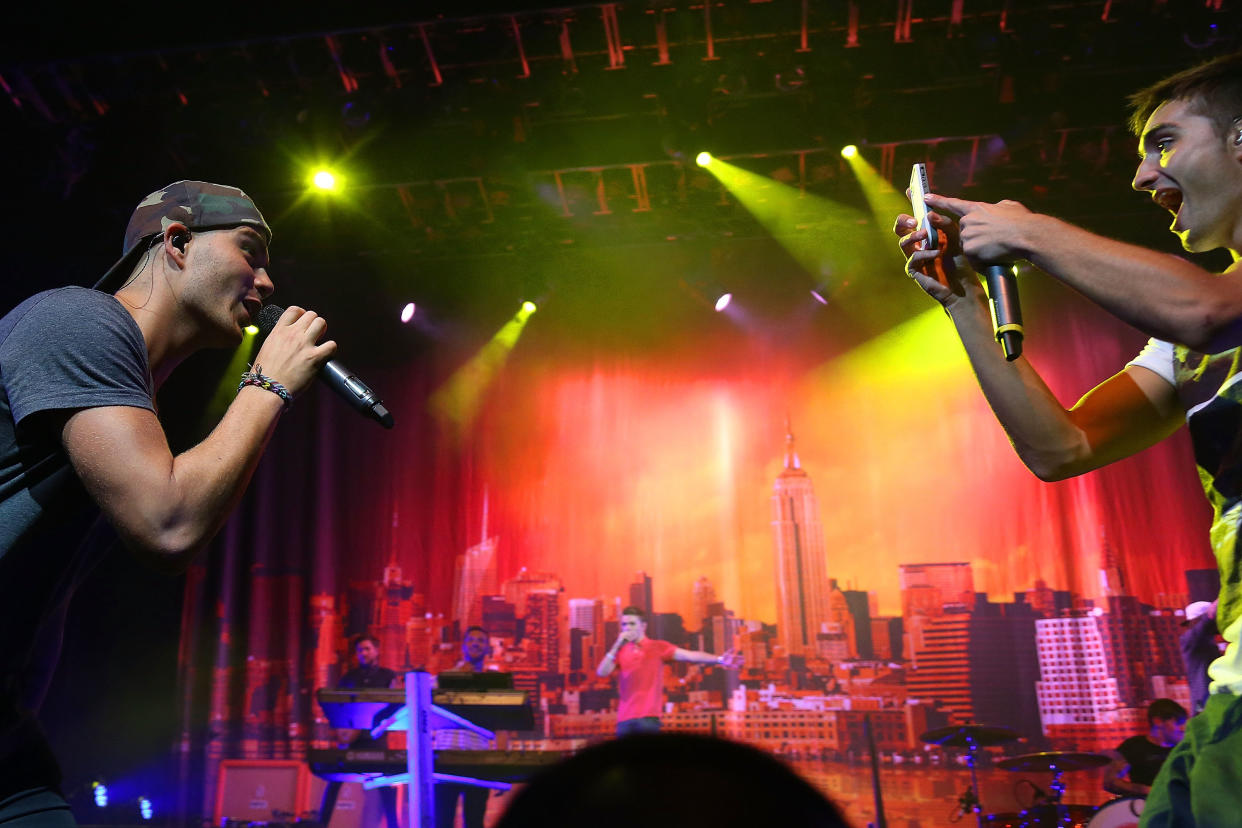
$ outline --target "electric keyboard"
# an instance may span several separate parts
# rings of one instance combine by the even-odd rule
[[[500,782],[512,782],[525,780],[538,770],[561,760],[569,755],[569,751],[457,750],[441,750],[434,753],[434,772]],[[313,774],[329,781],[368,781],[377,777],[405,772],[407,765],[407,751],[402,749],[384,749],[348,748],[340,749],[310,750],[307,756],[308,763]]]
[[[525,690],[436,690],[431,694],[433,704],[483,727],[493,730],[529,730],[535,728],[534,719]],[[404,689],[382,688],[377,689],[359,688],[355,689],[321,689],[315,694],[327,718],[334,727],[370,730],[379,719],[391,716],[405,705],[405,693]]]

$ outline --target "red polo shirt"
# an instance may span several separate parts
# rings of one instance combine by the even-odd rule
[[[623,645],[617,655],[619,701],[617,718],[619,722],[637,718],[660,715],[663,705],[663,665],[672,659],[677,647],[666,641],[645,638],[638,643],[628,642]]]

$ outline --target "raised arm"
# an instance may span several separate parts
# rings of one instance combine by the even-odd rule
[[[987,401],[1023,463],[1042,480],[1051,481],[1078,475],[1140,451],[1172,433],[1184,419],[1174,388],[1160,376],[1142,367],[1129,367],[1097,386],[1068,410],[1057,399],[1024,356],[1007,363],[995,341],[986,295],[974,271],[959,250],[954,222],[935,213],[932,220],[947,238],[939,251],[922,250],[923,231],[913,232],[913,218],[900,215],[894,230],[902,237],[901,246],[908,258],[908,272],[927,293],[942,304],[950,316]]]
[[[601,677],[606,677],[612,673],[616,667],[616,657],[621,647],[628,639],[626,635],[622,633],[601,660],[597,667],[597,675]]]
[[[1127,778],[1130,771],[1130,764],[1121,754],[1115,751],[1106,751],[1112,760],[1109,766],[1105,769],[1102,787],[1107,792],[1122,796],[1145,796],[1150,793],[1150,786],[1132,782]]]
[[[243,492],[285,403],[271,391],[249,386],[241,389],[216,428],[198,445],[174,458],[158,419],[150,410],[120,406],[85,408],[71,413],[63,423],[61,440],[79,478],[128,546],[172,569],[184,567],[218,530]],[[326,327],[322,317],[289,307],[261,349],[255,363],[295,395],[313,379],[319,366],[335,352],[335,342],[318,343]]]
[[[1149,335],[1188,346],[1195,350],[1213,352],[1242,344],[1242,270],[1237,262],[1218,275],[1181,258],[1103,237],[1053,217],[1032,212],[1013,200],[994,203],[975,202],[932,194],[927,197],[929,207],[960,217],[962,246],[966,255],[974,262],[1009,262],[1026,259],[1048,274],[1078,290],[1106,310]]]
[[[673,660],[677,661],[704,664],[715,664],[730,669],[736,669],[742,666],[743,658],[739,652],[731,651],[721,655],[717,655],[703,651],[693,651],[680,648],[675,648],[673,655]]]

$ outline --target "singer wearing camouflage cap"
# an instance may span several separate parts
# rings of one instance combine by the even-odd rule
[[[313,312],[290,306],[280,317],[219,424],[200,444],[174,457],[154,409],[155,392],[181,360],[205,347],[235,347],[275,287],[267,266],[272,231],[251,199],[238,188],[197,181],[179,181],[145,197],[134,211],[124,237],[123,256],[93,288],[63,287],[33,295],[0,319],[0,581],[0,822],[6,826],[58,826],[75,824],[59,787],[60,772],[35,717],[52,671],[66,605],[81,577],[111,543],[88,528],[100,512],[127,548],[163,568],[182,569],[211,539],[241,496],[280,415],[336,350],[335,342],[323,340],[326,322]]]

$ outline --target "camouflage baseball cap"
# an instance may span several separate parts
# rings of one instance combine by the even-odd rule
[[[190,230],[211,230],[246,225],[253,227],[270,243],[272,236],[271,230],[252,200],[241,190],[234,187],[199,181],[183,180],[169,185],[149,195],[141,201],[132,214],[124,236],[123,257],[94,285],[96,289],[113,292],[123,286],[155,236],[162,234],[168,225],[175,222],[185,224]]]

